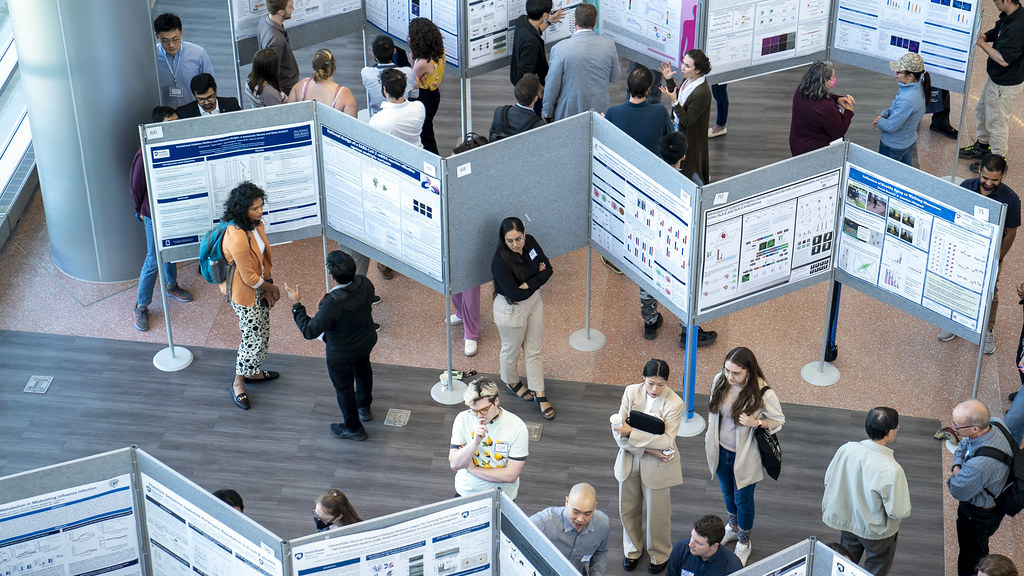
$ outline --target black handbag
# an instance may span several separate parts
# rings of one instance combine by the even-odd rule
[[[656,416],[649,415],[641,411],[631,410],[626,420],[627,424],[634,428],[655,435],[660,435],[665,433],[665,422]]]
[[[773,434],[766,428],[755,428],[754,434],[764,469],[774,480],[778,480],[781,472],[782,460],[782,451],[777,435]],[[770,387],[766,386],[761,388],[760,392],[763,398],[764,392]]]

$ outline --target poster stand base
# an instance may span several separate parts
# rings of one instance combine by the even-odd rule
[[[154,366],[158,369],[165,372],[172,372],[179,371],[189,366],[193,359],[193,354],[186,348],[179,346],[173,346],[173,356],[171,346],[163,349],[154,356],[153,361]]]
[[[589,339],[587,335],[588,330],[585,328],[574,331],[570,336],[569,341],[570,345],[576,350],[584,352],[592,352],[603,348],[606,343],[606,337],[598,330],[591,328],[589,331]]]
[[[467,387],[465,383],[457,381],[446,383],[439,381],[431,387],[431,396],[436,402],[446,405],[453,405],[462,403],[464,393]]]
[[[706,427],[706,420],[700,415],[695,412],[692,418],[684,419],[681,423],[677,432],[677,437],[693,437],[703,433]]]
[[[804,380],[809,383],[816,386],[825,387],[833,385],[839,380],[840,374],[838,369],[828,362],[813,361],[807,364],[801,369],[801,375]]]

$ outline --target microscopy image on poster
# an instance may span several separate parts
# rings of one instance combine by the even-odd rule
[[[489,498],[460,505],[380,529],[326,539],[292,547],[292,576],[333,576],[406,574],[418,576],[490,576],[494,571],[491,553],[493,533],[492,510],[493,503]]]
[[[141,474],[151,562],[154,575],[207,575],[230,574],[237,576],[283,576],[283,564],[271,551],[269,546],[278,542],[252,542],[207,514],[200,508],[146,474]]]
[[[423,17],[432,21],[439,29],[442,35],[446,54],[446,61],[457,67],[461,66],[461,60],[459,36],[460,24],[460,5],[462,0],[374,0],[366,3],[366,21],[401,42],[407,43],[409,23],[414,18]],[[487,8],[478,8],[477,13],[480,18],[487,12]],[[504,2],[516,0],[490,0],[491,3]]]
[[[441,201],[439,180],[388,155],[350,138],[328,127],[322,126],[322,151],[324,168],[327,223],[334,229],[391,255],[438,281],[442,281]]]
[[[43,576],[71,574],[102,574],[112,576],[141,576],[144,572],[141,566],[130,475],[124,474],[102,481],[75,486],[13,502],[0,504],[0,575]]]
[[[825,50],[827,46],[830,2],[825,0],[710,0],[708,13],[707,54],[713,63],[713,72],[719,73],[806,55]]]
[[[362,4],[361,0],[294,0],[294,9],[290,20],[285,23],[286,29],[313,22],[332,16],[359,10]],[[231,0],[234,22],[235,41],[257,36],[257,27],[260,19],[267,17],[266,0]]]
[[[267,233],[293,230],[320,224],[319,182],[316,157],[312,137],[312,122],[146,145],[146,160],[151,192],[151,209],[160,249],[199,243],[199,239],[222,217],[224,203],[235,186],[247,180],[259,185],[268,194],[264,209],[264,221]]]
[[[984,311],[985,294],[999,246],[995,240],[998,227],[853,164],[849,165],[842,217],[843,222],[837,263],[839,268],[860,279],[951,319],[978,333]]]
[[[707,211],[704,220],[702,265],[698,298],[698,314],[792,282],[829,273],[835,247],[834,224],[837,211],[841,170],[836,169]]]
[[[669,62],[677,70],[685,52],[695,47],[697,24],[697,0],[601,0],[599,14],[599,33],[623,46],[647,55],[660,61]]]
[[[593,174],[591,238],[626,266],[643,278],[648,285],[640,284],[659,300],[671,301],[685,313],[689,310],[689,272],[688,265],[693,207],[692,195],[681,189],[676,196],[596,139],[593,139]]]
[[[837,48],[890,61],[896,60],[908,51],[921,54],[929,74],[937,74],[963,81],[973,46],[972,33],[981,4],[978,0],[838,0],[836,27],[833,36],[833,45]]]

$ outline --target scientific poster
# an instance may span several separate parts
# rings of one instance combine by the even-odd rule
[[[827,0],[709,0],[706,52],[713,65],[713,73],[719,73],[806,55],[825,50],[827,46],[831,2]]]
[[[170,575],[183,576],[195,575],[272,576],[283,576],[283,565],[266,543],[252,542],[205,513],[201,509],[145,474],[141,474],[146,515],[146,525],[149,537],[150,562],[154,576]]]
[[[294,9],[290,20],[285,22],[286,30],[300,25],[309,23],[332,16],[361,9],[362,0],[294,0]],[[232,4],[234,24],[235,41],[256,36],[259,20],[267,16],[266,0],[230,0]]]
[[[683,53],[695,47],[697,24],[697,0],[601,0],[599,10],[599,28],[601,36],[611,39],[620,45],[645,54],[657,60],[671,63],[674,68],[678,70]]]
[[[490,576],[493,572],[493,560],[491,554],[493,534],[492,500],[484,499],[460,505],[381,529],[328,539],[292,547],[292,576],[329,576],[406,574],[417,576]]]
[[[526,13],[524,0],[468,0],[469,20],[469,68],[510,56],[514,43],[514,25],[516,20]],[[545,43],[549,44],[569,36],[575,31],[574,8],[579,4],[579,0],[554,0],[552,12],[564,8],[566,12],[561,21],[546,28],[543,36]]]
[[[830,273],[835,245],[834,230],[838,201],[841,170],[836,169],[719,207],[708,209],[704,218],[702,263],[698,301],[698,315],[716,308],[792,282]]]
[[[920,53],[930,74],[937,74],[963,81],[973,46],[972,33],[981,2],[976,0],[839,0],[833,44],[836,48],[866,55],[889,61],[897,60],[907,52]]]
[[[593,139],[593,174],[591,239],[646,280],[650,286],[646,287],[655,298],[672,302],[686,315],[689,309],[689,274],[688,265],[693,207],[692,197],[684,189],[674,195],[598,140]]]
[[[499,555],[500,559],[499,564],[502,576],[541,576],[542,572],[538,571],[531,561],[525,556],[517,545],[506,535],[502,532],[499,542]]]
[[[457,67],[461,66],[460,42],[459,38],[460,22],[460,5],[463,0],[375,0],[366,2],[366,21],[401,42],[407,42],[409,23],[414,18],[423,17],[432,21],[440,30],[443,38],[447,61]],[[490,5],[513,0],[488,0]]]
[[[79,574],[102,574],[106,576],[141,576],[140,554],[130,474],[124,474],[105,480],[73,487],[0,505],[0,575],[43,576]]]
[[[439,180],[380,151],[363,144],[323,125],[322,151],[324,168],[327,222],[330,227],[393,256],[440,282],[442,278],[441,207]]]
[[[297,229],[321,223],[317,163],[312,138],[312,122],[291,125],[162,143],[150,136],[146,149],[146,159],[150,177],[151,209],[160,249],[196,243],[222,217],[224,204],[233,188],[243,181],[252,181],[267,192],[267,200],[263,209],[267,234]],[[146,130],[160,129],[152,126]]]
[[[985,294],[998,248],[996,237],[998,227],[860,167],[849,163],[842,215],[842,222],[837,266],[855,277],[931,310],[979,333],[984,310]]]

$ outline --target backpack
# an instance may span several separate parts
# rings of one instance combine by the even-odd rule
[[[229,264],[223,254],[222,243],[227,227],[235,223],[232,221],[226,222],[220,221],[200,239],[199,260],[200,273],[207,282],[214,284],[220,284],[227,281],[227,295],[230,300],[231,282],[235,267],[234,263]]]
[[[998,508],[1006,515],[1015,516],[1024,509],[1024,450],[1020,449],[1018,444],[1004,425],[998,422],[992,422],[1006,437],[1013,452],[1012,456],[995,448],[988,446],[978,449],[974,456],[982,456],[992,458],[1004,463],[1009,467],[1009,471],[1006,482],[1002,490],[997,495],[986,490],[995,500]]]

